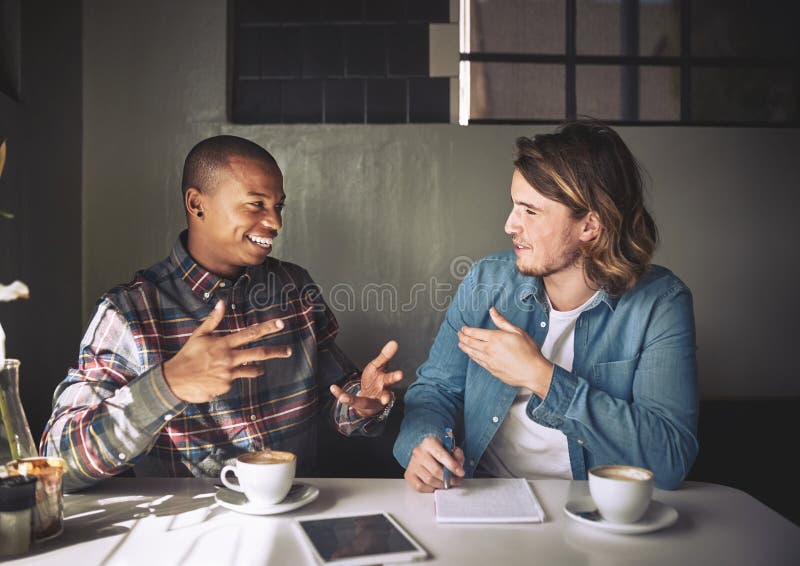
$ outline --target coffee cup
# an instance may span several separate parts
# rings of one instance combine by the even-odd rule
[[[230,489],[244,494],[250,502],[259,505],[271,505],[279,502],[284,499],[290,490],[295,476],[296,466],[296,455],[290,452],[270,450],[245,453],[237,457],[235,465],[225,465],[221,471],[220,478],[223,484]],[[228,473],[232,473],[238,478],[238,483],[234,483],[228,479]]]
[[[624,465],[604,465],[591,468],[588,473],[589,490],[601,516],[610,523],[629,524],[640,520],[650,506],[654,484],[654,474],[649,470],[639,467]]]
[[[33,532],[35,540],[42,541],[59,535],[63,530],[63,475],[66,468],[66,463],[63,459],[55,457],[32,457],[17,459],[10,462],[6,465],[9,475],[16,476],[34,477],[38,480],[36,485],[35,494],[36,502],[33,514]]]

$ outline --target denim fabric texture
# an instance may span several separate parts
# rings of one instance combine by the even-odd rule
[[[697,431],[698,405],[695,331],[692,297],[689,288],[668,269],[653,264],[632,289],[617,298],[601,291],[576,322],[573,371],[555,366],[550,390],[544,399],[532,394],[526,415],[541,425],[561,430],[567,436],[573,479],[587,479],[587,469],[600,464],[630,464],[653,470],[658,488],[676,489],[689,472],[698,452]],[[405,394],[405,416],[394,449],[395,458],[406,468],[413,450],[427,435],[442,439],[445,427],[458,429],[457,443],[464,450],[466,475],[471,478],[483,454],[504,419],[518,391],[479,366],[458,348],[458,331],[462,326],[496,329],[488,313],[492,305],[513,324],[527,331],[540,346],[544,342],[549,326],[549,305],[542,279],[520,274],[512,251],[487,257],[475,263],[458,289],[433,344],[427,361],[417,370],[417,378]]]

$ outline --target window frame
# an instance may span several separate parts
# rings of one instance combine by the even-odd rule
[[[552,54],[527,54],[496,52],[472,52],[469,44],[470,22],[470,0],[460,0],[460,25],[459,124],[464,125],[503,124],[560,124],[564,119],[545,119],[469,118],[470,63],[497,63],[562,64],[565,70],[565,120],[577,119],[577,97],[576,68],[580,65],[611,65],[637,70],[643,66],[661,66],[676,67],[680,69],[680,120],[606,119],[607,123],[616,125],[746,127],[795,128],[800,126],[800,55],[775,57],[707,57],[693,56],[691,52],[691,0],[679,0],[681,37],[680,56],[602,55],[577,55],[577,0],[565,0],[565,51],[564,55]],[[769,68],[795,70],[795,94],[799,100],[794,120],[782,121],[715,121],[691,119],[692,93],[692,69],[709,67],[725,69],[751,68]],[[639,0],[621,0],[621,4],[628,4],[638,20]],[[638,114],[638,98],[636,104]]]

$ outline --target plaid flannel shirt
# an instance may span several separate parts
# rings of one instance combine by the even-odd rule
[[[74,491],[133,467],[136,475],[217,476],[223,466],[241,453],[269,448],[292,451],[298,455],[298,476],[316,475],[317,424],[320,417],[333,420],[342,435],[372,435],[380,432],[379,418],[363,419],[345,406],[333,403],[327,387],[336,382],[354,395],[361,388],[356,368],[334,342],[339,326],[307,272],[299,266],[270,258],[260,266],[250,267],[235,281],[219,278],[198,265],[185,250],[185,231],[175,244],[169,257],[146,270],[138,272],[132,282],[116,287],[102,297],[81,344],[78,364],[55,390],[53,413],[43,433],[41,453],[65,458],[68,465],[64,488]],[[274,318],[284,319],[284,329],[251,345],[291,345],[292,357],[261,362],[266,373],[257,379],[235,379],[229,392],[207,403],[188,403],[176,398],[165,381],[161,364],[176,354],[220,298],[226,301],[226,314],[214,334],[225,335]]]

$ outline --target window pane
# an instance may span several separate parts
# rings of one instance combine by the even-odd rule
[[[563,119],[565,115],[564,89],[565,85],[565,73],[563,65],[501,63],[471,63],[470,67],[471,81],[470,119]]]
[[[675,67],[590,65],[578,65],[576,69],[576,98],[578,114],[606,120],[676,121],[680,119],[680,69]]]
[[[576,0],[576,12],[577,53],[584,55],[631,55],[654,56],[676,56],[680,54],[680,5],[678,0],[625,0]]]
[[[621,101],[621,67],[605,65],[577,65],[576,70],[576,94],[577,114],[605,120],[617,120],[622,119]]]
[[[679,121],[681,107],[680,102],[681,76],[679,67],[666,67],[642,66],[640,70],[639,119],[646,121]]]
[[[639,54],[643,56],[679,56],[681,49],[681,13],[679,0],[654,0],[650,1],[640,2],[639,21]]]
[[[691,50],[693,56],[723,57],[730,56],[750,57],[767,56],[797,56],[798,48],[798,35],[792,31],[796,28],[800,9],[797,1],[773,0],[764,0],[748,2],[732,2],[728,0],[704,0],[691,2]]]
[[[757,122],[781,122],[796,121],[798,117],[798,87],[793,72],[787,69],[745,68],[694,68],[692,72],[691,96],[692,120],[696,121]]]
[[[490,52],[552,54],[565,54],[565,8],[563,0],[470,0],[470,48],[472,52]]]
[[[620,0],[599,1],[595,0],[577,0],[576,5],[576,27],[577,53],[589,55],[614,55],[621,53],[620,30],[620,18],[621,4]]]

